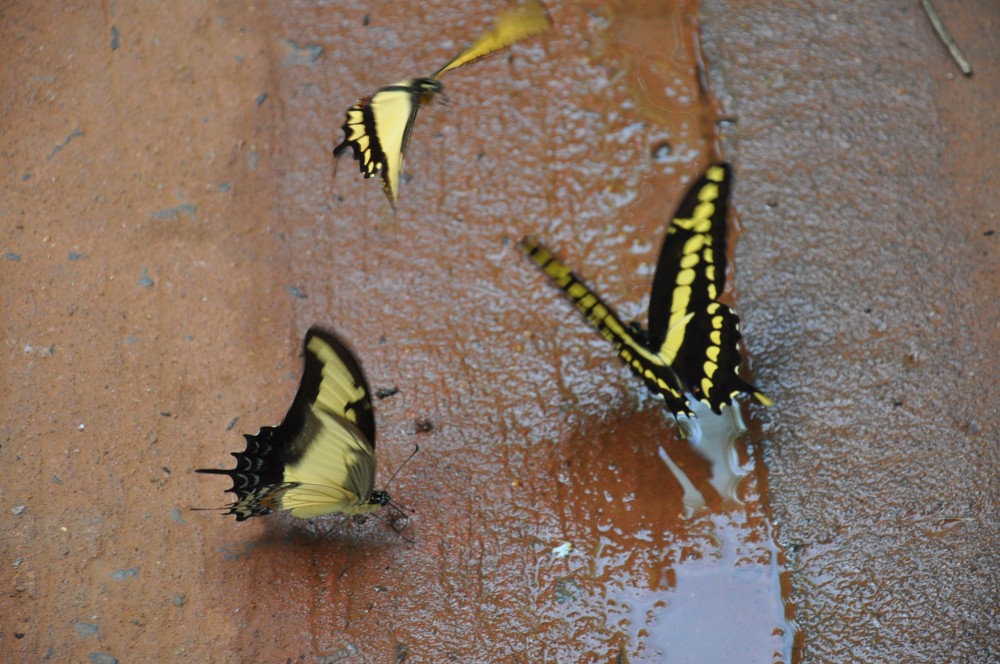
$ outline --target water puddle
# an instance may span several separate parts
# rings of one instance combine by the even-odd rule
[[[599,430],[560,442],[570,449],[553,457],[560,489],[556,492],[568,511],[562,527],[544,535],[536,531],[537,577],[532,584],[544,605],[542,625],[552,661],[563,661],[577,653],[581,639],[589,651],[610,658],[618,651],[631,661],[726,662],[792,662],[795,638],[790,609],[782,598],[782,558],[760,497],[762,484],[737,413],[728,408],[722,416],[699,412],[700,436],[696,442],[670,438],[671,428],[657,411],[639,413],[633,420],[605,421]],[[663,428],[660,435],[639,433],[654,430],[657,419]],[[572,644],[566,640],[565,626],[572,625]]]

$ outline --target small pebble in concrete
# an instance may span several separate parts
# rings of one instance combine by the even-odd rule
[[[50,357],[54,355],[56,350],[55,343],[48,346],[33,346],[30,344],[26,344],[24,348],[24,353],[32,353],[36,354],[40,357]]]
[[[557,603],[564,603],[571,602],[579,598],[580,592],[579,586],[573,578],[564,578],[556,581],[556,599]]]
[[[666,162],[672,151],[671,145],[666,140],[652,147],[651,154],[653,161],[660,163]]]
[[[123,580],[138,576],[140,570],[140,566],[136,566],[134,567],[115,571],[110,575],[113,580]]]
[[[194,220],[197,220],[196,213],[197,208],[194,204],[188,203],[151,212],[148,215],[150,219],[169,221],[177,221],[180,214],[184,214]]]
[[[316,61],[323,52],[323,48],[316,44],[308,43],[301,47],[294,39],[285,39],[284,43],[287,53],[285,57],[282,61],[282,65],[310,64]]]
[[[99,629],[97,624],[85,622],[76,622],[75,627],[78,637],[81,640],[85,639],[97,633]]]
[[[348,642],[346,646],[334,652],[320,658],[319,661],[323,664],[331,664],[354,656],[359,653],[359,649],[352,643]]]
[[[396,386],[388,388],[381,388],[376,391],[376,398],[381,400],[394,395],[399,392],[399,388]]]
[[[118,664],[118,659],[108,653],[98,652],[93,652],[88,656],[93,664]]]

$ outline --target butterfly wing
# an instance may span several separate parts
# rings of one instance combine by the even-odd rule
[[[619,356],[645,383],[649,389],[663,398],[673,414],[692,415],[680,384],[671,367],[661,358],[647,349],[642,341],[635,336],[639,331],[623,324],[616,313],[566,265],[554,257],[552,253],[533,238],[525,237],[519,244],[521,249],[550,279],[566,293],[580,312],[602,335],[615,346]]]
[[[672,368],[686,390],[718,413],[739,394],[749,394],[767,406],[771,401],[738,375],[741,365],[739,319],[731,307],[717,302],[725,287],[727,245],[728,207],[732,175],[728,164],[712,165],[688,190],[669,226],[661,251],[651,293],[649,319],[649,347],[657,352]]]
[[[411,130],[422,98],[441,90],[441,83],[427,79],[408,79],[379,89],[374,95],[359,100],[348,110],[343,128],[345,135],[344,140],[334,148],[333,155],[338,158],[350,147],[363,175],[368,179],[380,173],[383,190],[394,210],[398,201],[399,182]]]
[[[247,444],[244,451],[232,453],[236,460],[236,468],[227,470],[215,469],[196,469],[198,473],[221,474],[229,476],[232,481],[232,486],[228,491],[236,495],[236,500],[228,506],[227,514],[235,515],[238,522],[252,517],[266,515],[280,508],[280,497],[290,486],[284,482],[283,449],[286,441],[279,433],[279,427],[262,427],[256,435],[245,434]]]
[[[281,424],[276,427],[264,427],[255,435],[246,435],[247,447],[243,452],[233,454],[238,464],[231,470],[201,469],[197,472],[229,475],[233,482],[231,490],[238,499],[227,508],[240,521],[279,510],[290,510],[294,516],[303,518],[336,512],[355,513],[369,510],[375,471],[374,445],[375,425],[368,384],[356,359],[336,336],[319,328],[313,328],[307,333],[304,344],[305,367],[300,385],[292,405]]]
[[[311,406],[306,431],[294,442],[285,459],[283,481],[290,486],[281,495],[281,509],[288,510],[296,517],[307,518],[332,513],[361,513],[369,510],[374,481],[375,463],[374,450],[363,437],[359,429],[345,419],[327,411],[318,402]]]
[[[738,317],[731,307],[714,301],[705,309],[693,314],[684,327],[684,341],[672,366],[690,393],[718,414],[738,396],[742,394],[750,395],[765,406],[772,406],[772,401],[751,384],[743,380],[739,375],[742,362],[739,346],[741,336]]]
[[[356,358],[340,339],[322,328],[314,327],[307,332],[304,344],[305,367],[302,382],[292,407],[292,411],[303,412],[307,406],[314,405],[317,412],[331,414],[344,419],[356,426],[370,446],[374,448],[376,435],[374,414],[367,380]]]
[[[497,17],[492,28],[487,30],[471,45],[436,72],[431,78],[437,78],[447,71],[462,66],[496,51],[506,48],[521,40],[548,30],[551,25],[551,21],[545,8],[542,4],[533,0],[529,1],[510,9]]]
[[[667,338],[667,331],[676,328],[691,312],[700,311],[721,295],[726,279],[726,238],[731,172],[729,164],[713,165],[688,190],[668,228],[660,253],[651,292],[648,329],[650,346],[659,349]],[[671,361],[676,354],[677,347],[670,347],[664,351]]]

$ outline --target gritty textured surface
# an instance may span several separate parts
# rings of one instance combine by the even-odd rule
[[[701,12],[713,83],[728,118],[723,154],[736,164],[736,201],[745,230],[736,246],[736,292],[758,385],[778,402],[774,410],[752,409],[764,446],[737,446],[739,488],[714,486],[719,470],[702,449],[675,438],[667,416],[516,250],[513,241],[528,231],[548,240],[629,318],[640,317],[666,215],[688,181],[714,156],[716,108],[698,86],[691,8],[666,14],[658,1],[552,5],[553,32],[444,78],[449,104],[429,103],[417,117],[397,214],[346,158],[335,173],[330,154],[348,105],[386,83],[435,70],[485,24],[498,7],[436,0],[408,10],[403,3],[194,3],[97,9],[20,4],[0,10],[6,66],[0,70],[0,296],[3,304],[0,385],[2,660],[65,661],[610,661],[622,653],[637,661],[788,661],[777,572],[780,559],[768,518],[777,519],[791,574],[783,575],[807,661],[989,661],[996,622],[998,427],[996,189],[997,11],[989,2],[937,5],[978,72],[961,79],[914,2],[884,4],[707,2]],[[348,338],[377,390],[400,390],[377,403],[379,486],[419,442],[422,450],[394,481],[392,494],[417,512],[404,542],[376,520],[298,522],[280,515],[241,524],[187,508],[222,504],[225,481],[193,475],[192,467],[228,465],[244,434],[280,419],[298,383],[302,332],[319,321]],[[683,519],[689,488],[672,479],[684,475],[705,498],[707,509]]]
[[[778,407],[762,414],[773,512],[790,559],[791,579],[806,661],[997,661],[998,619],[1000,431],[998,274],[1000,189],[996,183],[1000,129],[996,108],[1000,95],[1000,6],[992,2],[936,2],[939,12],[975,66],[973,78],[962,78],[917,3],[749,2],[708,0],[701,6],[706,49],[713,66],[715,89],[732,119],[724,144],[739,168],[738,195],[745,232],[737,252],[740,296],[760,384],[772,386]]]

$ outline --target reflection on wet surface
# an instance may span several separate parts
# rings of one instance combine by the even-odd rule
[[[589,438],[565,441],[574,460],[561,462],[560,485],[577,497],[564,499],[573,509],[562,530],[535,541],[539,568],[538,595],[548,598],[543,613],[547,614],[554,657],[561,661],[577,651],[559,643],[557,627],[573,626],[573,639],[585,641],[589,652],[612,652],[622,646],[632,661],[791,662],[794,632],[781,595],[781,564],[772,529],[760,500],[760,480],[746,451],[745,433],[732,408],[717,416],[707,411],[699,414],[700,437],[694,442],[671,438],[672,427],[654,414],[638,414],[652,433],[640,443],[656,453],[635,452],[620,436],[634,429],[623,422]],[[614,462],[597,465],[614,448],[623,449]],[[655,433],[658,418],[662,431]]]

